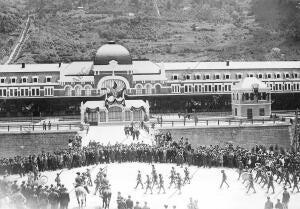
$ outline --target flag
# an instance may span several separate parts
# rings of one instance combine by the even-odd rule
[[[114,81],[113,89],[116,89],[117,87],[117,83]]]

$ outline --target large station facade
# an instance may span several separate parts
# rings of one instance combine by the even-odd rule
[[[231,97],[233,86],[246,77],[256,77],[270,87],[272,95],[272,109],[278,110],[296,109],[300,103],[300,61],[244,62],[166,62],[156,63],[149,60],[133,60],[129,51],[124,47],[113,42],[109,42],[98,49],[93,61],[87,62],[58,63],[54,64],[24,64],[0,65],[0,116],[31,116],[80,115],[80,102],[104,100],[106,93],[112,89],[125,89],[124,95],[127,100],[136,99],[149,101],[151,113],[169,112],[231,111]]]

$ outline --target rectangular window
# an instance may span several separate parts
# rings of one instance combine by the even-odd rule
[[[225,87],[224,90],[224,91],[228,91],[227,86],[227,85],[223,86]]]
[[[220,75],[218,74],[216,74],[215,77],[215,79],[220,79]]]
[[[31,88],[31,95],[34,96],[39,96],[40,94],[40,89],[38,88]]]
[[[6,91],[8,90],[4,89],[0,89],[0,97],[6,97],[7,96]]]
[[[180,93],[180,85],[172,85],[171,88],[172,89],[172,93]]]
[[[272,76],[269,72],[267,75],[268,80],[269,79],[273,78],[272,77]]]
[[[198,73],[196,76],[196,80],[200,80],[201,78],[201,77]]]
[[[259,116],[265,116],[265,109],[264,108],[260,108],[259,111]]]
[[[184,85],[184,91],[185,93],[189,93],[192,92],[192,85],[190,84],[186,85]]]
[[[172,80],[178,80],[178,76],[179,75],[176,74],[172,75]]]
[[[27,77],[22,77],[22,83],[27,83]]]
[[[0,81],[0,83],[5,83],[5,78],[1,78]]]
[[[242,79],[242,74],[236,74],[237,79]]]
[[[38,77],[33,77],[32,79],[33,83],[38,83]]]
[[[16,83],[16,78],[14,77],[12,78],[11,79],[11,83]]]
[[[225,74],[225,78],[224,76],[225,79],[230,79],[230,75],[229,74]]]
[[[44,95],[47,96],[53,96],[53,94],[54,88],[52,87],[44,87]]]
[[[208,74],[206,74],[205,77],[205,79],[210,79],[210,75]]]
[[[237,108],[235,108],[235,116],[237,116]]]
[[[294,78],[298,78],[298,74],[296,72],[294,75]]]
[[[46,82],[49,83],[51,82],[51,76],[46,76]]]

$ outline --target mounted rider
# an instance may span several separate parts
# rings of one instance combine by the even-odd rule
[[[75,173],[77,174],[76,178],[75,179],[75,188],[79,187],[80,186],[84,188],[87,192],[88,194],[89,192],[87,185],[85,181],[85,177],[86,178],[84,174],[82,175],[80,175],[80,172]]]

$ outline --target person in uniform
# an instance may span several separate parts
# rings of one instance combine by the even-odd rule
[[[126,201],[126,208],[129,209],[133,209],[133,205],[134,205],[133,201],[131,200],[131,196],[129,195],[127,200]]]
[[[273,209],[273,202],[271,201],[269,195],[267,198],[267,201],[266,201],[264,209]]]
[[[171,172],[171,174],[169,178],[170,178],[170,183],[168,188],[170,189],[173,184],[176,185],[176,172],[174,167],[172,167]]]
[[[101,182],[102,180],[100,175],[97,175],[95,181],[94,182],[96,186],[95,188],[94,195],[96,195],[97,191],[98,191],[101,185]]]
[[[275,205],[275,209],[283,209],[283,206],[281,202],[280,203],[280,199],[277,199],[277,203]]]
[[[190,178],[189,174],[190,174],[188,169],[189,168],[185,167],[184,172],[185,176],[184,179],[183,184],[187,184],[186,183],[190,184]]]
[[[224,170],[221,170],[222,176],[222,181],[220,187],[221,190],[223,183],[225,183],[229,189],[229,184],[227,182],[227,177]]]
[[[142,180],[142,176],[140,171],[139,169],[137,176],[137,180],[136,178],[137,182],[137,183],[135,188],[136,190],[140,183],[142,187],[142,190],[144,188],[143,185]]]
[[[93,186],[93,183],[92,182],[90,169],[88,168],[86,172],[87,182],[89,186]]]
[[[292,188],[290,180],[290,176],[288,171],[286,171],[285,176],[285,181],[284,185],[285,187],[288,183],[290,186],[290,188]]]
[[[176,182],[176,186],[179,192],[179,194],[181,194],[182,180],[180,174],[181,173],[177,173]]]
[[[273,192],[274,195],[275,191],[273,179],[273,175],[272,172],[269,172],[268,175],[268,185],[267,194],[269,192],[270,186],[272,188]]]
[[[148,189],[152,192],[150,193],[153,194],[152,189],[151,179],[150,179],[149,175],[146,175],[147,179],[145,183],[146,185],[145,195],[147,193]]]
[[[70,203],[70,198],[69,193],[68,193],[66,188],[64,187],[62,187],[61,190],[59,197],[60,209],[68,209],[69,201]]]
[[[164,182],[162,174],[159,174],[159,185],[158,190],[159,188],[158,194],[160,194],[162,188],[165,195],[165,193]]]
[[[57,185],[58,188],[61,184],[60,173],[57,173],[57,175],[55,179],[55,181]]]
[[[284,191],[282,197],[282,201],[283,207],[284,209],[288,209],[288,204],[290,199],[290,195],[286,188],[287,187],[284,187]]]
[[[83,181],[81,175],[80,177],[80,172],[75,173],[77,174],[76,178],[75,179],[75,188],[79,186],[83,186]]]
[[[255,194],[256,192],[256,191],[254,187],[254,181],[252,173],[250,173],[249,177],[249,181],[247,193],[249,192],[252,187],[253,190]]]
[[[294,190],[296,187],[299,193],[298,182],[298,177],[296,172],[294,173],[292,179],[293,177],[293,188],[292,192],[294,192]]]

